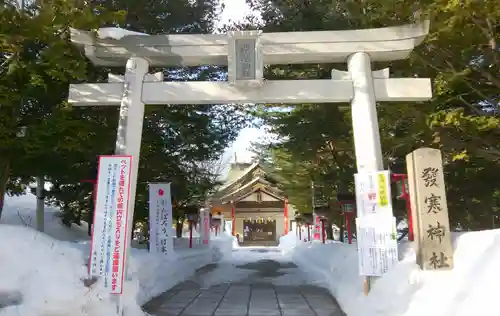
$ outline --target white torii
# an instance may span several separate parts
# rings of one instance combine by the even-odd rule
[[[383,165],[376,106],[376,101],[426,101],[432,97],[431,83],[429,78],[389,78],[389,69],[372,71],[371,63],[375,61],[388,61],[406,59],[413,49],[423,41],[429,30],[429,22],[418,24],[366,30],[263,33],[259,31],[232,32],[226,35],[152,35],[124,32],[120,29],[100,30],[101,37],[95,38],[90,32],[72,30],[71,41],[83,48],[87,57],[97,66],[126,66],[125,76],[110,76],[108,83],[75,84],[70,86],[69,102],[76,106],[117,106],[121,107],[116,150],[118,154],[133,155],[133,161],[130,184],[129,219],[133,218],[144,109],[144,104],[210,104],[233,103],[314,103],[351,102],[355,150],[358,172],[383,171]],[[331,79],[321,80],[287,80],[267,81],[263,80],[263,66],[269,64],[340,63],[348,64],[348,72],[333,70]],[[197,66],[202,65],[229,65],[229,82],[163,82],[162,74],[148,75],[149,66]],[[109,32],[121,33],[117,37]],[[129,234],[133,225],[129,224]]]

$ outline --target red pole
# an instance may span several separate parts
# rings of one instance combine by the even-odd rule
[[[236,227],[235,210],[234,204],[232,204],[232,209],[231,213],[232,219],[232,236],[235,236],[236,234],[236,229],[235,225]]]
[[[348,243],[351,244],[352,244],[352,240],[351,225],[350,214],[346,214],[346,218],[345,216],[346,222],[346,226],[348,234]]]
[[[192,248],[192,232],[193,226],[192,221],[189,221],[189,248]]]
[[[324,225],[325,221],[323,220],[321,220],[322,237],[322,241],[324,245],[326,240],[325,227],[325,223]]]
[[[407,175],[402,175],[401,179],[402,183],[402,192],[403,192],[402,196],[405,200],[407,212],[408,222],[408,237],[410,241],[414,241],[413,221],[411,209],[411,205],[409,193],[408,195],[407,190],[404,179],[405,180],[407,177]]]
[[[414,237],[413,222],[411,207],[410,198],[408,194],[405,194],[405,198],[407,211],[408,221],[408,229],[409,229],[408,233],[409,233],[408,237],[410,241],[414,241]]]
[[[406,185],[404,180],[408,178],[407,174],[393,174],[391,178],[391,180],[395,182],[397,181],[401,181],[402,183],[402,195],[399,197],[405,199],[406,209],[407,209],[408,227],[408,238],[410,241],[414,241],[414,236],[413,221],[411,209],[411,203],[409,194],[407,191]]]

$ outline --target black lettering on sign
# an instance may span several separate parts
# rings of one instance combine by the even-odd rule
[[[433,252],[431,257],[429,259],[429,265],[435,269],[445,268],[449,268],[450,267],[448,263],[447,264],[448,257],[442,252],[439,253],[439,257],[436,253],[437,252]]]
[[[427,231],[428,237],[429,239],[434,240],[438,240],[441,245],[443,239],[445,235],[445,228],[446,227],[442,226],[438,221],[436,226],[429,225],[429,227]]]
[[[424,182],[425,187],[438,187],[437,182],[437,175],[439,170],[436,168],[428,167],[424,169],[421,175],[421,178]]]
[[[431,194],[431,195],[425,198],[424,202],[426,205],[428,214],[432,212],[435,214],[442,211],[441,202],[441,196],[437,196],[432,193]]]

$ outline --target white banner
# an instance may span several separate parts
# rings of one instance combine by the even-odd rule
[[[371,215],[359,218],[356,220],[357,231],[358,261],[360,275],[369,276],[381,276],[397,264],[398,260],[398,249],[396,233],[396,221],[394,217],[381,216],[377,215]]]
[[[355,185],[356,195],[357,213],[358,217],[362,217],[373,214],[384,215],[391,217],[393,216],[390,182],[391,184],[389,171],[380,171],[382,172],[361,173],[355,174]]]
[[[132,156],[99,156],[99,162],[97,188],[92,235],[91,253],[89,275],[104,278],[104,284],[105,288],[109,288],[111,294],[122,294],[123,289],[124,267],[125,249],[127,237],[126,234],[128,214],[129,188]]]
[[[210,235],[210,211],[208,210],[201,210],[200,213],[200,220],[199,225],[201,233],[200,235],[200,239],[201,239],[203,244],[205,245],[209,245]]]
[[[150,230],[149,241],[149,248],[151,253],[161,253],[165,255],[173,255],[173,233],[172,229],[173,225],[171,196],[170,187],[170,183],[149,183],[149,226]]]

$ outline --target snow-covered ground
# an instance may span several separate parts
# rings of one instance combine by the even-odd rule
[[[63,226],[58,218],[56,209],[46,207],[45,218],[45,233],[39,233],[33,229],[35,222],[35,196],[29,195],[6,199],[0,227],[0,316],[68,316],[107,316],[116,314],[114,298],[110,297],[99,283],[87,287],[83,281],[87,276],[87,265],[89,253],[89,241],[86,222],[81,226],[74,225],[70,228]],[[123,301],[127,316],[144,316],[140,306],[153,297],[158,295],[194,274],[195,270],[211,262],[215,256],[218,261],[231,254],[233,241],[232,237],[222,234],[212,240],[212,249],[176,249],[176,257],[167,261],[164,257],[147,253],[147,250],[132,249],[131,272],[132,280],[123,296]]]
[[[500,230],[491,230],[453,234],[455,268],[451,271],[439,272],[420,271],[415,262],[415,254],[410,243],[400,244],[400,261],[396,268],[389,272],[374,283],[368,296],[363,295],[363,278],[358,275],[357,254],[356,246],[341,243],[317,244],[297,242],[297,238],[293,233],[281,238],[280,247],[284,252],[292,256],[294,262],[312,278],[313,282],[327,287],[337,299],[345,313],[350,316],[466,316],[475,315],[488,316],[499,315],[498,302],[498,293],[500,293]]]

